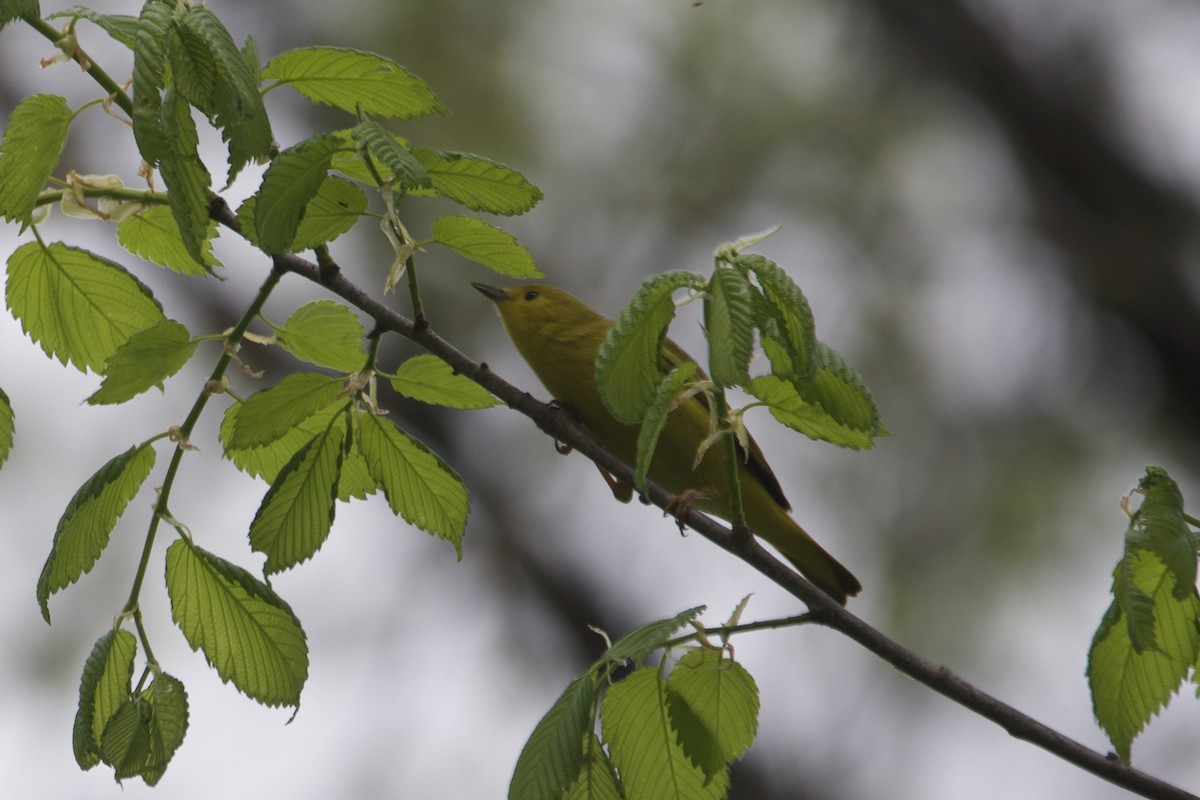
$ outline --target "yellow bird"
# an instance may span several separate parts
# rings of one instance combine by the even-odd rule
[[[594,371],[600,346],[613,322],[571,295],[547,284],[525,284],[504,290],[475,282],[473,286],[494,302],[503,323],[517,349],[555,399],[573,411],[595,438],[627,463],[634,464],[639,426],[621,423],[609,413],[600,396]],[[862,590],[858,579],[813,540],[788,514],[790,507],[756,443],[750,440],[748,457],[738,471],[748,527],[783,553],[807,578],[840,603]],[[727,520],[731,517],[724,447],[711,447],[693,469],[696,453],[710,431],[710,415],[704,395],[696,395],[671,412],[658,441],[647,477],[677,496],[686,494],[698,509]],[[664,343],[664,361],[674,366],[693,360],[668,338]]]

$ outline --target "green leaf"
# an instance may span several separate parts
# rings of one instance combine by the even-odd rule
[[[656,621],[643,625],[621,638],[608,649],[594,665],[594,668],[610,662],[628,662],[638,664],[654,651],[663,647],[679,629],[698,617],[705,610],[705,606],[697,606],[681,612],[673,617]]]
[[[368,207],[366,195],[352,183],[333,176],[326,176],[317,192],[304,209],[303,216],[290,247],[291,252],[303,251],[332,241],[352,228]],[[244,236],[255,246],[259,246],[254,215],[257,202],[255,197],[250,197],[238,208],[238,216]]]
[[[574,680],[537,724],[523,748],[515,767],[508,794],[509,800],[559,800],[568,786],[575,782],[580,773],[582,761],[581,741],[590,731],[592,723],[592,711],[598,687],[590,671]]]
[[[624,796],[616,779],[613,766],[607,756],[598,737],[593,732],[589,731],[584,735],[582,762],[582,767],[576,780],[562,796],[563,800],[623,800]]]
[[[166,56],[170,71],[169,85],[179,93],[188,103],[210,119],[215,116],[217,109],[217,88],[218,78],[214,55],[205,42],[183,23],[191,7],[183,7],[174,19],[168,34]]]
[[[713,381],[720,387],[743,386],[749,382],[749,365],[753,348],[755,316],[754,290],[743,274],[735,270],[718,268],[713,273],[704,302],[704,319],[709,352],[710,373]]]
[[[72,584],[91,569],[107,544],[115,524],[150,473],[155,461],[155,451],[148,443],[132,448],[111,459],[80,487],[68,504],[57,526],[49,555],[37,582],[37,598],[45,621],[50,622],[48,600],[50,595]]]
[[[93,405],[121,403],[156,386],[161,389],[164,381],[180,370],[193,355],[198,345],[184,326],[172,320],[167,320],[135,334],[108,359],[105,366],[105,377],[100,389],[88,398],[88,403]]]
[[[417,188],[430,186],[430,176],[416,156],[404,145],[402,141],[373,120],[366,120],[357,125],[351,132],[353,139],[368,150],[370,154],[381,162],[401,189],[405,191]]]
[[[773,374],[786,379],[808,378],[818,366],[820,345],[816,338],[814,319],[806,297],[788,275],[772,261],[756,254],[740,255],[733,262],[733,266],[753,273],[763,291],[753,297],[765,352],[771,360]]]
[[[677,732],[680,745],[689,758],[710,778],[723,774],[730,762],[741,757],[753,742],[756,734],[759,699],[757,686],[749,674],[737,661],[722,659],[722,651],[708,647],[697,647],[688,651],[673,669],[668,681],[668,705],[672,726]]]
[[[1114,579],[1114,592],[1126,571],[1138,591],[1123,590],[1124,602],[1115,600],[1106,613],[1094,638],[1089,654],[1087,671],[1096,718],[1111,740],[1118,755],[1125,763],[1129,762],[1132,741],[1179,687],[1200,653],[1200,636],[1195,623],[1200,614],[1200,602],[1193,593],[1181,601],[1173,596],[1177,586],[1174,576],[1151,551],[1140,550],[1123,560]],[[1152,619],[1154,647],[1137,648],[1133,639],[1134,617],[1143,603],[1147,603]]]
[[[675,314],[673,293],[682,288],[702,290],[707,283],[699,276],[688,272],[676,271],[652,277],[645,281],[609,331],[600,348],[596,366],[596,376],[602,398],[608,410],[619,421],[629,424],[640,423],[654,398],[661,380],[661,352],[667,329]]]
[[[655,396],[646,412],[639,431],[636,455],[634,485],[641,492],[646,493],[645,482],[649,467],[652,462],[658,439],[667,422],[674,400],[695,375],[699,367],[694,362],[688,361],[676,368],[664,377],[657,388]]]
[[[187,726],[187,698],[182,683],[169,675],[161,672],[139,696],[128,698],[110,719],[101,737],[100,754],[104,762],[114,767],[116,781],[131,777],[142,777],[148,786],[154,786],[162,777],[174,753],[182,742]]]
[[[267,253],[288,252],[295,241],[308,204],[315,197],[325,180],[332,155],[338,146],[337,140],[327,135],[317,135],[290,147],[274,159],[264,174],[254,208],[254,222],[259,246]]]
[[[243,59],[253,75],[260,75],[262,68],[261,60],[256,42],[251,36],[247,36],[240,51]]]
[[[125,218],[118,225],[117,238],[120,245],[129,252],[139,257],[184,275],[195,276],[212,274],[212,267],[220,266],[220,262],[212,254],[211,241],[217,234],[217,223],[210,218],[203,239],[203,263],[197,262],[191,255],[184,244],[181,232],[172,212],[168,206],[154,206]]]
[[[461,543],[469,511],[469,501],[466,488],[457,473],[437,455],[386,418],[371,414],[360,415],[355,435],[355,442],[366,463],[371,476],[382,489],[393,512],[401,516],[406,522],[452,543],[460,559],[462,555]]]
[[[162,128],[167,144],[159,159],[158,166],[168,190],[168,203],[188,254],[199,264],[205,264],[205,254],[208,247],[207,237],[210,231],[209,197],[211,177],[199,155],[199,141],[190,106],[174,89],[167,89],[162,100]]]
[[[503,215],[525,214],[543,198],[542,192],[530,183],[516,170],[476,155],[413,147],[412,153],[425,168],[433,191],[474,211]]]
[[[802,396],[810,402],[818,405],[842,427],[852,431],[869,433],[872,437],[887,435],[880,418],[879,410],[861,377],[839,354],[819,340],[814,349],[816,368],[810,380],[797,380],[793,383]]]
[[[817,348],[818,366],[811,379],[788,382],[774,375],[761,376],[753,379],[746,391],[765,404],[779,422],[812,438],[854,449],[871,449],[875,438],[886,434],[880,419],[878,408],[860,376],[833,350],[818,341]]]
[[[1161,467],[1148,467],[1137,489],[1144,499],[1135,517],[1135,540],[1132,547],[1144,547],[1153,552],[1174,575],[1176,580],[1176,598],[1181,600],[1193,593],[1197,578],[1196,542],[1186,523],[1181,492],[1175,481]]]
[[[148,288],[120,266],[87,251],[56,243],[45,246],[36,241],[21,246],[9,257],[6,302],[11,312],[46,353],[80,369],[101,372],[108,358],[135,333],[165,320],[160,307]]]
[[[286,377],[274,386],[258,392],[246,400],[238,410],[234,425],[226,442],[227,448],[237,450],[258,447],[273,442],[309,417],[333,403],[342,391],[341,380],[313,373],[295,373]]]
[[[360,320],[348,307],[332,301],[324,300],[307,303],[294,311],[281,329],[276,330],[276,337],[279,344],[298,359],[345,373],[353,373],[362,369],[367,362],[363,344],[366,333]]]
[[[342,406],[330,403],[269,444],[241,449],[235,449],[228,446],[243,404],[234,404],[227,409],[220,431],[220,438],[225,448],[225,455],[240,469],[255,477],[260,477],[273,484],[278,474],[304,445],[328,426],[331,418],[342,411]],[[348,501],[353,498],[361,499],[377,490],[377,484],[370,475],[362,455],[353,447],[343,458],[338,493],[339,500]]]
[[[104,730],[123,704],[129,701],[134,658],[136,653],[136,638],[125,630],[109,630],[98,639],[84,665],[80,685],[79,702],[74,722],[72,739],[75,758],[81,768],[87,770],[99,763],[101,758],[100,745]]]
[[[542,273],[538,270],[531,254],[510,234],[477,218],[450,215],[440,217],[434,224],[432,230],[433,240],[452,249],[467,259],[483,265],[500,274],[519,279],[544,277]]]
[[[138,24],[138,18],[130,15],[112,14],[103,14],[81,6],[73,6],[65,10],[51,14],[47,19],[57,19],[61,18],[82,19],[92,22],[103,30],[116,41],[132,49],[134,48]]]
[[[12,111],[0,145],[0,216],[26,226],[31,223],[38,196],[58,163],[66,141],[72,113],[64,98],[56,95],[39,94],[24,98]]]
[[[355,225],[367,209],[367,197],[359,187],[345,180],[328,175],[321,184],[316,196],[309,201],[291,246],[297,251],[313,248],[335,240]]]
[[[114,767],[116,781],[136,776],[149,758],[151,747],[149,724],[152,711],[147,703],[140,698],[132,698],[125,701],[111,718],[102,735],[100,743],[100,754],[103,761]]]
[[[163,121],[162,94],[165,84],[167,60],[166,52],[173,24],[176,4],[158,0],[144,3],[139,17],[134,45],[132,100],[133,104],[132,124],[136,142],[142,158],[152,166],[157,166],[161,159],[170,155],[171,146]]]
[[[1138,488],[1144,502],[1131,517],[1126,531],[1124,554],[1114,571],[1113,600],[1096,633],[1089,653],[1088,674],[1095,714],[1123,761],[1128,763],[1132,741],[1151,718],[1165,705],[1200,657],[1200,600],[1196,593],[1196,541],[1186,522],[1179,488],[1163,469],[1149,466]]]
[[[667,703],[667,685],[656,669],[639,669],[609,689],[601,705],[600,712],[603,738],[608,745],[612,761],[618,771],[627,799],[634,800],[641,798],[699,800],[705,798],[724,799],[728,788],[728,775],[724,771],[710,779],[692,763],[681,747],[671,726]]]
[[[336,414],[326,428],[304,445],[282,469],[262,501],[249,530],[251,548],[267,555],[263,573],[270,575],[290,568],[308,559],[321,547],[328,535],[334,519],[341,463],[346,446],[347,427],[345,414]]]
[[[205,75],[212,84],[212,108],[204,110],[216,123],[229,147],[229,174],[226,182],[231,183],[238,172],[252,160],[268,157],[272,153],[273,139],[269,121],[258,86],[258,78],[224,26],[212,12],[202,5],[190,5],[178,18],[176,28],[189,50],[206,52],[209,72]],[[175,68],[176,80],[182,80],[184,70]]]
[[[11,451],[15,435],[15,415],[9,399],[6,393],[0,388],[0,466],[4,463]]]
[[[290,607],[264,583],[245,570],[209,553],[181,537],[168,548],[166,578],[173,616],[193,650],[201,650],[223,681],[232,683],[241,692],[264,705],[297,707],[308,670],[308,653],[305,634]]]
[[[26,19],[33,20],[41,16],[38,0],[1,0],[0,5],[0,30],[11,21],[19,19]]]
[[[498,400],[476,382],[454,372],[451,366],[441,359],[430,354],[422,354],[409,359],[402,364],[390,380],[393,389],[404,396],[429,404],[465,410],[488,408],[498,404]]]
[[[150,747],[148,756],[138,772],[148,786],[154,786],[160,780],[173,756],[185,737],[188,724],[188,704],[186,692],[182,683],[168,673],[159,673],[143,693],[141,699],[148,706],[150,713],[148,719]]]
[[[340,129],[330,133],[339,143],[339,148],[335,153],[331,161],[331,169],[339,172],[352,180],[374,187],[379,185],[371,171],[366,165],[364,156],[353,136],[353,129]],[[390,181],[392,176],[385,166],[372,159],[372,164],[379,175],[383,183]],[[408,148],[408,143],[404,138],[388,132],[399,147]]]
[[[350,113],[362,112],[375,116],[409,119],[434,113],[448,114],[447,110],[424,82],[397,63],[376,54],[355,50],[330,47],[310,47],[288,51],[271,60],[263,70],[262,77],[292,85],[299,93],[315,102],[335,107]]]

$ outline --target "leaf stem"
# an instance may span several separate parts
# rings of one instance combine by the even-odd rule
[[[161,668],[150,646],[149,639],[143,624],[142,614],[140,608],[134,610],[132,615],[139,640],[141,641],[148,669],[157,674]]]
[[[410,254],[406,260],[406,268],[409,291],[413,308],[413,312],[415,324],[419,327],[428,327],[428,321],[424,312],[417,279],[415,263],[414,257]]]
[[[166,205],[168,201],[167,193],[149,190],[127,189],[99,189],[86,187],[82,189],[82,196],[89,198],[105,198],[125,202],[135,202],[147,205]],[[63,201],[63,197],[69,193],[70,188],[40,192],[36,201],[36,206],[42,206]]]
[[[140,594],[159,524],[166,516],[171,491],[185,450],[183,444],[191,435],[211,395],[201,391],[179,431],[182,440],[174,451],[155,505],[129,598],[123,610],[124,614],[137,614]],[[254,299],[237,324],[225,338],[227,346],[218,360],[206,385],[211,385],[221,381],[248,327],[261,311],[266,301],[285,273],[277,264],[267,277]]]
[[[738,450],[737,439],[728,418],[728,407],[723,390],[718,389],[713,395],[716,418],[725,439],[725,459],[730,502],[731,524],[735,533],[745,531],[746,525],[742,493],[738,471],[741,456]]]
[[[755,622],[713,627],[703,627],[702,632],[706,635],[711,634],[726,638],[731,635],[756,631],[776,629],[817,622],[811,613],[804,613],[783,618],[762,620]],[[669,649],[697,640],[701,633],[696,631],[667,641],[662,647]]]

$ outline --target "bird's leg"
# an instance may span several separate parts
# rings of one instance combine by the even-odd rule
[[[681,533],[685,533],[685,523],[684,518],[691,507],[696,501],[711,499],[710,496],[699,490],[689,489],[678,495],[668,502],[664,510],[664,516],[669,514],[674,517]]]
[[[622,484],[613,475],[598,465],[596,466],[616,499],[623,503],[628,503],[632,500],[633,491],[632,487]],[[549,406],[561,410],[570,415],[576,423],[581,424],[578,416],[572,408],[553,399]],[[569,455],[573,449],[571,445],[555,440],[554,444],[556,451],[561,455]]]
[[[613,475],[603,468],[597,465],[597,468],[617,500],[623,503],[629,503],[633,495],[633,488],[617,480]]]
[[[560,410],[568,414],[576,424],[581,424],[580,420],[576,412],[568,406],[561,403],[557,400],[552,399],[548,404],[550,408]],[[557,440],[554,441],[555,450],[561,455],[568,455],[573,449],[571,445]]]

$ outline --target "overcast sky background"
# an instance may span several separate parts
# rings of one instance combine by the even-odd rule
[[[1093,720],[1083,669],[1090,639],[1104,609],[1125,522],[1118,503],[1151,463],[1167,467],[1195,501],[1194,421],[1171,410],[1168,374],[1138,326],[1097,304],[1098,287],[1046,227],[1033,180],[985,104],[930,67],[935,55],[904,44],[873,4],[779,0],[331,3],[210,1],[237,40],[253,34],[265,60],[286,48],[316,43],[358,47],[393,57],[429,82],[454,115],[395,127],[418,145],[473,151],[520,169],[547,197],[530,215],[500,222],[530,248],[548,278],[614,316],[645,276],[669,269],[710,270],[713,249],[741,235],[782,225],[759,249],[786,269],[810,298],[820,335],[864,374],[892,434],[872,453],[850,453],[789,434],[761,411],[748,417],[802,524],[857,574],[866,588],[850,608],[889,635],[1054,728],[1103,752],[1109,744]],[[161,580],[165,531],[142,598],[156,656],[189,691],[190,731],[157,790],[76,768],[69,741],[82,662],[126,599],[167,448],[94,571],[51,600],[52,628],[40,619],[33,591],[59,516],[76,489],[109,457],[181,420],[219,352],[208,344],[180,377],[118,409],[83,405],[100,380],[49,361],[7,314],[0,316],[0,381],[17,411],[17,445],[0,474],[0,636],[0,761],[13,797],[170,797],[502,797],[524,738],[591,656],[577,645],[589,636],[565,608],[548,605],[532,575],[558,575],[614,639],[636,625],[705,603],[715,624],[752,592],[747,620],[798,613],[798,602],[695,535],[681,538],[654,508],[619,505],[583,457],[561,458],[527,419],[505,409],[450,413],[397,405],[393,413],[462,472],[474,499],[464,555],[393,518],[381,497],[339,507],[332,535],[314,560],[273,580],[307,629],[312,663],[300,713],[261,708],[221,682],[172,625]],[[735,639],[738,658],[758,680],[763,706],[758,740],[731,797],[1115,798],[1127,796],[917,685],[841,636],[814,628],[752,634]],[[1046,89],[1089,109],[1116,150],[1183,198],[1200,198],[1200,7],[1191,2],[977,2],[971,5],[1033,74],[1054,76]],[[225,283],[188,281],[123,254],[109,226],[54,217],[42,235],[88,246],[130,267],[196,335],[231,326],[270,268],[266,258],[224,236],[216,245]],[[224,403],[210,403],[173,494],[172,509],[206,549],[255,570],[244,535],[266,488],[223,461],[215,435]],[[515,383],[545,397],[470,281],[504,282],[480,268],[439,252],[420,262],[429,314],[438,332]],[[38,69],[52,47],[16,23],[0,33],[0,121],[27,93],[61,92],[77,107],[96,92],[72,65]],[[1189,688],[1133,747],[1135,766],[1200,791],[1200,708]],[[63,167],[136,179],[137,160],[125,130],[93,108],[77,121]],[[281,146],[352,121],[281,90],[267,96]],[[367,224],[332,247],[349,276],[378,293],[390,259],[378,230]],[[130,62],[92,26],[81,24],[84,46],[121,82]],[[270,369],[262,383],[231,376],[241,393],[278,381],[296,362],[247,346],[246,361]],[[279,323],[296,303],[325,295],[291,276],[266,310]],[[694,308],[671,331],[694,354],[704,346]],[[444,206],[414,203],[408,222],[418,237]],[[236,202],[258,187],[251,169],[226,195]],[[388,340],[382,360],[391,368],[413,349]],[[30,238],[0,227],[0,256]],[[98,11],[137,14],[137,2],[104,2]],[[222,175],[220,142],[209,142],[206,162]],[[1183,278],[1196,287],[1195,249]],[[43,14],[71,5],[43,1]]]

